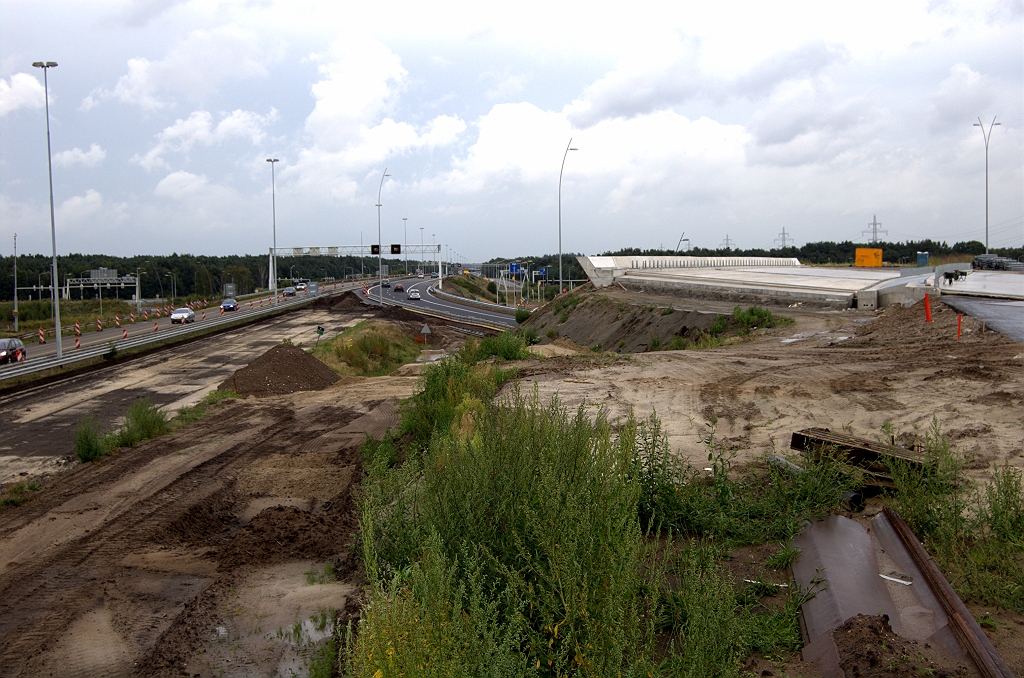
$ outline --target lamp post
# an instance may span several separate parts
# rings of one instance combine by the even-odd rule
[[[174,272],[170,271],[164,275],[167,277],[172,277],[172,308],[175,304],[176,292],[176,276]]]
[[[424,267],[423,258],[423,254],[424,234],[423,236],[424,231],[424,227],[420,227],[421,233],[421,253],[420,251],[421,256],[419,268],[420,272],[422,272]]]
[[[55,62],[50,61],[44,62],[33,62],[33,67],[42,68],[44,73],[44,84],[47,140],[49,183],[52,251],[52,265],[51,280],[57,280],[57,263],[55,237],[55,224],[53,190],[52,173],[52,153],[51,148],[48,103],[48,70],[59,65]],[[59,303],[56,284],[51,284],[51,289],[54,317],[56,348],[57,360],[62,359],[62,349],[60,315]]]
[[[273,251],[271,256],[270,269],[270,284],[271,290],[274,296],[274,304],[277,305],[277,280],[276,257],[276,188],[275,165],[280,160],[276,158],[269,158],[265,160],[272,165],[272,242]]]
[[[405,248],[405,274],[408,275],[408,251],[407,228],[407,217],[403,217],[404,246]]]
[[[985,240],[986,254],[989,254],[989,195],[988,158],[989,144],[993,127],[1002,124],[995,121],[996,117],[994,116],[987,133],[979,116],[979,122],[973,125],[981,128],[983,134],[985,145],[985,218]]]
[[[562,177],[564,170],[564,165],[569,151],[575,151],[579,149],[571,147],[572,137],[570,139],[565,152],[563,156],[563,160],[560,171],[558,191],[558,234],[559,256],[559,294],[564,291],[563,283],[562,260],[561,214],[561,193]]]
[[[15,232],[14,237],[14,259],[13,263],[14,285],[13,314],[13,320],[14,332],[17,333],[19,328],[18,315],[18,299],[17,276],[17,235]]]
[[[382,251],[381,228],[381,194],[383,181],[385,177],[392,176],[387,173],[387,167],[385,169],[380,182],[378,194],[378,202],[376,206],[378,210],[378,285],[380,305],[383,309],[383,289],[382,282],[383,278],[382,271]]]
[[[294,279],[293,272],[295,265],[292,265],[289,270],[289,278],[294,284]]]

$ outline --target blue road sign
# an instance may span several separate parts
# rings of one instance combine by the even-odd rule
[[[538,274],[546,277],[546,268],[541,268],[540,270],[539,268]]]
[[[510,265],[510,273],[515,274],[519,273],[519,266],[517,262],[511,262]]]

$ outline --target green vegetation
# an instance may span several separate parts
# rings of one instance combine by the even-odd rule
[[[0,498],[0,506],[19,506],[32,500],[33,494],[41,489],[40,483],[34,481],[19,481],[6,486],[2,498]]]
[[[555,328],[549,328],[545,334],[549,339],[553,340],[559,338],[559,331]]]
[[[524,322],[530,318],[531,313],[528,309],[522,308],[518,308],[515,313],[516,322],[520,324]]]
[[[445,278],[445,284],[451,284],[464,294],[462,295],[481,301],[491,302],[493,303],[498,301],[497,292],[497,285],[492,281],[486,281],[478,276],[468,275],[455,275]],[[452,291],[449,288],[445,291]]]
[[[496,295],[498,290],[495,281],[489,281],[486,286],[487,291],[491,294]]]
[[[389,374],[402,365],[412,361],[420,354],[420,347],[409,337],[396,327],[388,323],[364,321],[347,330],[337,337],[328,341],[321,341],[311,354],[340,374],[352,374],[360,376],[381,376]]]
[[[1021,470],[1008,465],[994,468],[992,483],[978,487],[965,473],[966,455],[952,447],[935,419],[924,437],[925,461],[923,471],[909,464],[898,463],[892,468],[896,490],[892,499],[893,506],[912,528],[962,597],[988,605],[1024,611],[1024,487]]]
[[[696,349],[700,350],[719,347],[724,344],[728,336],[746,336],[756,329],[788,326],[794,322],[791,318],[775,315],[765,309],[758,307],[749,307],[746,311],[737,305],[731,315],[718,317],[706,331],[701,333],[694,339],[678,336],[674,337],[666,344],[652,336],[648,350],[679,350]]]
[[[337,656],[352,675],[652,676],[687,675],[738,675],[741,660],[754,651],[773,657],[801,647],[797,610],[803,599],[799,590],[781,596],[779,587],[761,582],[736,588],[722,561],[730,545],[789,539],[805,518],[835,510],[849,482],[829,459],[797,476],[766,468],[733,478],[727,456],[715,440],[713,423],[704,439],[714,471],[710,476],[671,455],[657,417],[640,422],[630,417],[614,436],[602,413],[592,418],[584,408],[569,413],[556,399],[545,405],[516,391],[499,403],[491,402],[498,387],[512,374],[478,360],[488,351],[469,347],[423,372],[424,390],[406,404],[399,437],[367,442],[360,524],[364,560],[371,587],[356,641],[346,640]],[[778,557],[781,567],[796,554]]]
[[[100,307],[98,299],[62,301],[60,305],[62,325],[67,326],[80,322],[83,331],[88,332],[95,330],[95,321],[100,315]],[[39,301],[20,300],[18,304],[20,328],[20,332],[30,332],[41,326],[47,329],[52,329],[52,302],[46,299]],[[129,314],[135,311],[135,306],[123,300],[104,298],[102,315],[106,330],[110,331],[108,321],[116,315],[120,316],[124,324],[128,323]],[[13,302],[0,303],[0,321],[7,330],[13,330]]]
[[[661,315],[664,316],[670,315],[674,312],[674,308],[671,304],[670,306],[666,308],[661,311]]]
[[[180,408],[175,418],[175,422],[186,423],[198,420],[206,416],[215,408],[221,405],[225,400],[232,399],[236,399],[241,396],[233,390],[228,389],[226,390],[214,390],[207,394],[196,406]]]
[[[90,415],[79,421],[74,440],[75,455],[83,462],[93,461],[122,447],[131,447],[140,442],[168,432],[171,428],[165,414],[155,407],[145,398],[140,398],[131,405],[126,414],[120,429],[101,436],[97,423]]]
[[[316,569],[312,569],[305,571],[306,581],[308,585],[321,584],[328,583],[336,579],[336,571],[333,563],[327,562],[322,571],[317,571]]]

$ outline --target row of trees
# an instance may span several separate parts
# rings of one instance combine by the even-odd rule
[[[100,268],[116,269],[119,276],[139,274],[143,298],[170,298],[175,290],[178,297],[203,297],[214,298],[222,295],[226,283],[235,283],[236,293],[243,294],[268,288],[268,257],[251,255],[218,257],[186,255],[118,257],[99,255],[72,254],[58,257],[58,272],[62,286],[67,278],[89,277],[89,271]],[[377,257],[279,257],[277,261],[280,280],[312,280],[341,279],[362,274],[377,275]],[[44,255],[19,255],[17,264],[19,299],[45,297],[49,294],[51,258]],[[14,291],[13,256],[0,258],[0,301],[12,301]],[[103,290],[103,298],[116,297],[131,299],[135,288],[112,288]],[[397,273],[404,270],[404,261],[397,259],[383,259],[391,271]],[[96,289],[84,288],[80,294],[86,299],[97,297]],[[72,287],[71,298],[79,298],[79,288]],[[41,285],[47,289],[43,292],[37,288]],[[417,266],[410,260],[410,268]]]
[[[901,243],[882,242],[875,244],[865,244],[848,241],[838,243],[827,241],[808,243],[800,247],[789,247],[770,249],[748,249],[724,248],[718,249],[694,248],[682,254],[692,256],[728,256],[795,257],[805,264],[852,264],[855,259],[855,249],[862,247],[882,248],[884,261],[893,264],[916,265],[918,252],[929,252],[932,256],[955,255],[974,256],[985,252],[985,245],[978,241],[958,242],[951,246],[944,242],[938,242],[927,239],[920,241],[909,241]],[[626,248],[613,252],[606,252],[603,256],[673,256],[680,253],[674,250]],[[1024,256],[1024,248],[999,248],[990,251],[997,254],[1015,259]]]

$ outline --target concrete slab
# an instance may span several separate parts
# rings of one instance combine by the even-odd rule
[[[999,332],[1018,342],[1024,342],[1024,301],[1009,301],[963,296],[945,295],[941,297],[942,302],[962,313],[967,314],[979,320],[984,320],[988,328]]]
[[[985,271],[980,270],[970,272],[966,278],[956,281],[949,285],[941,285],[941,295],[973,296],[1006,299],[1020,301],[1024,300],[1024,272],[1004,271]]]

